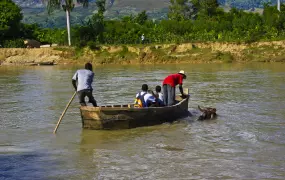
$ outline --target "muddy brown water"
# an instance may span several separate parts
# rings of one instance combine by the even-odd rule
[[[107,104],[121,104],[133,102],[135,95],[143,83],[147,83],[152,89],[167,75],[183,69],[188,75],[183,87],[189,87],[191,96],[189,104],[189,110],[193,115],[172,124],[168,124],[124,130],[110,131],[95,131],[82,129],[77,98],[73,101],[55,135],[52,132],[60,115],[73,93],[71,78],[78,67],[74,66],[0,67],[0,179],[285,179],[285,64],[278,63],[268,64],[191,64],[169,65],[119,66],[102,66],[94,67],[95,75],[94,90],[93,94],[100,105]],[[215,120],[201,122],[196,120],[200,113],[197,109],[197,105],[216,107],[218,116]]]

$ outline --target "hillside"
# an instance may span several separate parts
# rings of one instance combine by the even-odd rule
[[[145,9],[150,19],[158,19],[158,20],[167,18],[168,8],[170,4],[170,0],[106,0],[106,6],[107,10],[104,16],[108,19],[119,19],[124,16],[132,14],[137,14]],[[65,13],[61,10],[54,13],[48,17],[45,6],[42,2],[42,0],[14,0],[18,5],[22,7],[22,11],[24,16],[23,22],[28,24],[37,23],[43,27],[65,27]],[[275,3],[275,1],[269,0],[251,1],[253,0],[218,0],[221,6],[229,8],[233,7],[240,8],[247,10],[253,10],[251,9],[261,8],[263,3],[269,2],[270,3]],[[76,4],[76,7],[71,14],[71,24],[80,24],[89,17],[96,11],[95,0],[91,0],[88,9],[83,8],[78,4]]]
[[[167,13],[169,4],[169,0],[155,0],[157,1],[149,0],[140,1],[130,0],[107,0],[106,3],[107,10],[105,13],[105,17],[108,19],[119,19],[122,17],[132,14],[136,14],[141,11],[146,10],[148,15],[150,19],[163,19],[167,18]],[[25,1],[14,1],[22,7],[22,11],[24,16],[23,22],[28,24],[37,23],[43,27],[65,27],[66,20],[65,19],[65,13],[61,10],[54,12],[52,15],[48,16],[46,10],[45,5],[40,2],[38,4],[34,1],[27,0]],[[97,9],[95,3],[91,2],[88,8],[83,8],[79,5],[72,11],[71,16],[71,24],[80,24],[84,21],[88,19]]]

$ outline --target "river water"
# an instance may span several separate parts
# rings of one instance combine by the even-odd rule
[[[187,78],[184,83],[184,87],[189,87],[191,96],[189,104],[189,110],[193,115],[175,123],[124,130],[106,131],[82,130],[78,99],[75,98],[62,121],[56,135],[52,133],[61,114],[73,93],[71,79],[78,66],[72,66],[0,67],[0,179],[285,179],[285,64],[277,63],[271,64],[188,64],[166,65],[122,66],[102,66],[94,67],[95,76],[94,89],[93,93],[99,105],[131,103],[143,83],[147,83],[152,89],[161,82],[166,75],[177,72],[182,69],[187,73]],[[200,113],[197,109],[197,105],[216,107],[218,116],[215,120],[205,121],[195,121]]]

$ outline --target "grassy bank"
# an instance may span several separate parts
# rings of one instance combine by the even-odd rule
[[[255,62],[285,62],[285,53],[283,50],[285,47],[285,41],[273,41],[271,42],[258,42],[249,44],[243,43],[222,43],[214,42],[194,43],[172,44],[121,45],[117,45],[109,46],[103,45],[78,49],[70,47],[37,48],[33,49],[9,48],[4,48],[0,49],[0,59],[1,65],[34,65],[41,62],[52,62],[58,64],[82,64],[88,61],[94,64],[148,64],[171,63],[214,63]]]

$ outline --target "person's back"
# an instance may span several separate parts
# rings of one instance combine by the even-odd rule
[[[172,74],[166,77],[163,82],[163,85],[168,84],[173,87],[174,87],[179,84],[182,84],[183,80],[183,75],[182,75],[178,73],[176,74]]]
[[[142,91],[140,92],[136,95],[136,98],[141,98],[143,106],[144,107],[148,107],[152,105],[152,104],[156,102],[155,99],[155,97],[147,92]]]
[[[155,104],[155,98],[152,94],[148,93],[148,86],[145,84],[143,84],[142,87],[142,91],[138,93],[137,92],[135,104],[139,105],[137,106],[140,107],[148,107],[152,105],[153,104]]]
[[[77,79],[78,83],[77,87],[77,91],[82,91],[80,90],[88,89],[92,90],[92,86],[91,85],[93,81],[94,75],[95,74],[91,71],[86,69],[81,69],[79,70],[75,73],[75,74],[73,79]]]

